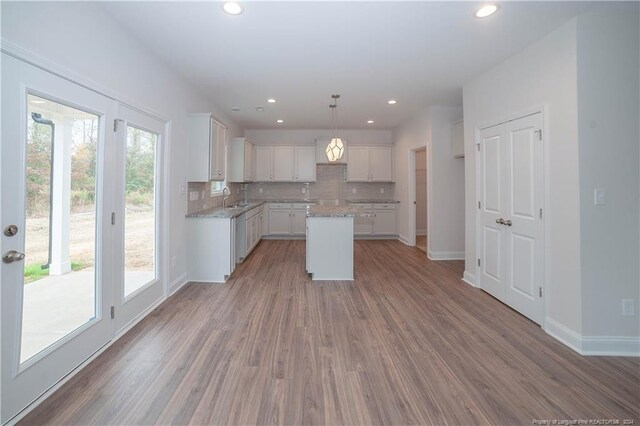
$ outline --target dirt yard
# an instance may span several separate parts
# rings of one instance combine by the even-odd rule
[[[153,239],[154,231],[154,222],[153,213],[151,209],[143,210],[138,209],[127,212],[125,220],[125,267],[127,271],[153,270],[154,243]],[[95,247],[95,215],[91,213],[72,214],[70,221],[70,262],[82,264],[84,268],[94,267]],[[25,250],[26,256],[25,265],[46,264],[48,255],[48,217],[27,219],[26,244]]]

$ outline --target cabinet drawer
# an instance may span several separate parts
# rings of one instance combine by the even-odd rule
[[[350,205],[354,207],[362,208],[366,210],[371,210],[372,206],[372,204],[368,203],[351,203]]]
[[[307,203],[293,203],[292,206],[294,210],[306,210],[306,209],[308,205]]]
[[[396,208],[396,204],[390,204],[392,203],[387,204],[383,204],[377,203],[375,204],[374,205],[374,209],[377,210],[395,210]]]
[[[269,205],[269,209],[272,210],[288,210],[291,208],[291,204],[287,203],[270,203]]]

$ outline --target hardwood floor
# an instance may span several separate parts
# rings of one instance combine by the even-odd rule
[[[427,249],[427,236],[423,235],[417,235],[416,238],[416,247],[426,253]]]
[[[486,294],[460,281],[463,268],[461,261],[429,262],[420,251],[396,241],[355,241],[355,282],[311,282],[304,270],[305,241],[262,241],[226,284],[187,284],[24,419],[23,424],[359,424],[530,424],[537,419],[640,419],[640,360],[636,358],[604,357],[581,357],[544,333],[539,327]]]

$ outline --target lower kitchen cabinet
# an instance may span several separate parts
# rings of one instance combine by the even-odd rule
[[[236,263],[241,263],[251,252],[261,239],[262,235],[263,206],[259,206],[244,213],[236,219]]]
[[[236,260],[236,218],[188,218],[187,223],[188,259],[189,281],[224,283],[235,270]]]
[[[307,203],[270,203],[268,209],[268,234],[271,236],[305,236],[306,232],[306,217]]]
[[[388,237],[397,235],[396,212],[396,204],[392,203],[375,203],[371,204],[367,203],[354,203],[353,206],[361,207],[365,210],[374,214],[374,217],[356,217],[354,221],[354,236],[359,237]]]

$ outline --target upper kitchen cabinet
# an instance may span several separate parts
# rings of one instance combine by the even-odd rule
[[[393,182],[392,165],[392,146],[350,146],[348,148],[347,181],[362,182]]]
[[[222,181],[225,179],[225,164],[226,128],[223,124],[214,119],[211,113],[196,113],[189,116],[189,154],[188,181],[193,182]]]
[[[459,158],[464,158],[464,132],[463,121],[460,121],[453,124],[452,135],[452,153],[454,157]]]
[[[256,181],[263,182],[314,182],[316,178],[315,155],[315,147],[311,146],[256,146]]]
[[[251,182],[255,180],[256,172],[256,153],[254,145],[249,142],[247,138],[241,137],[243,138],[234,138],[230,140],[229,147],[229,160],[228,181],[236,183]]]

